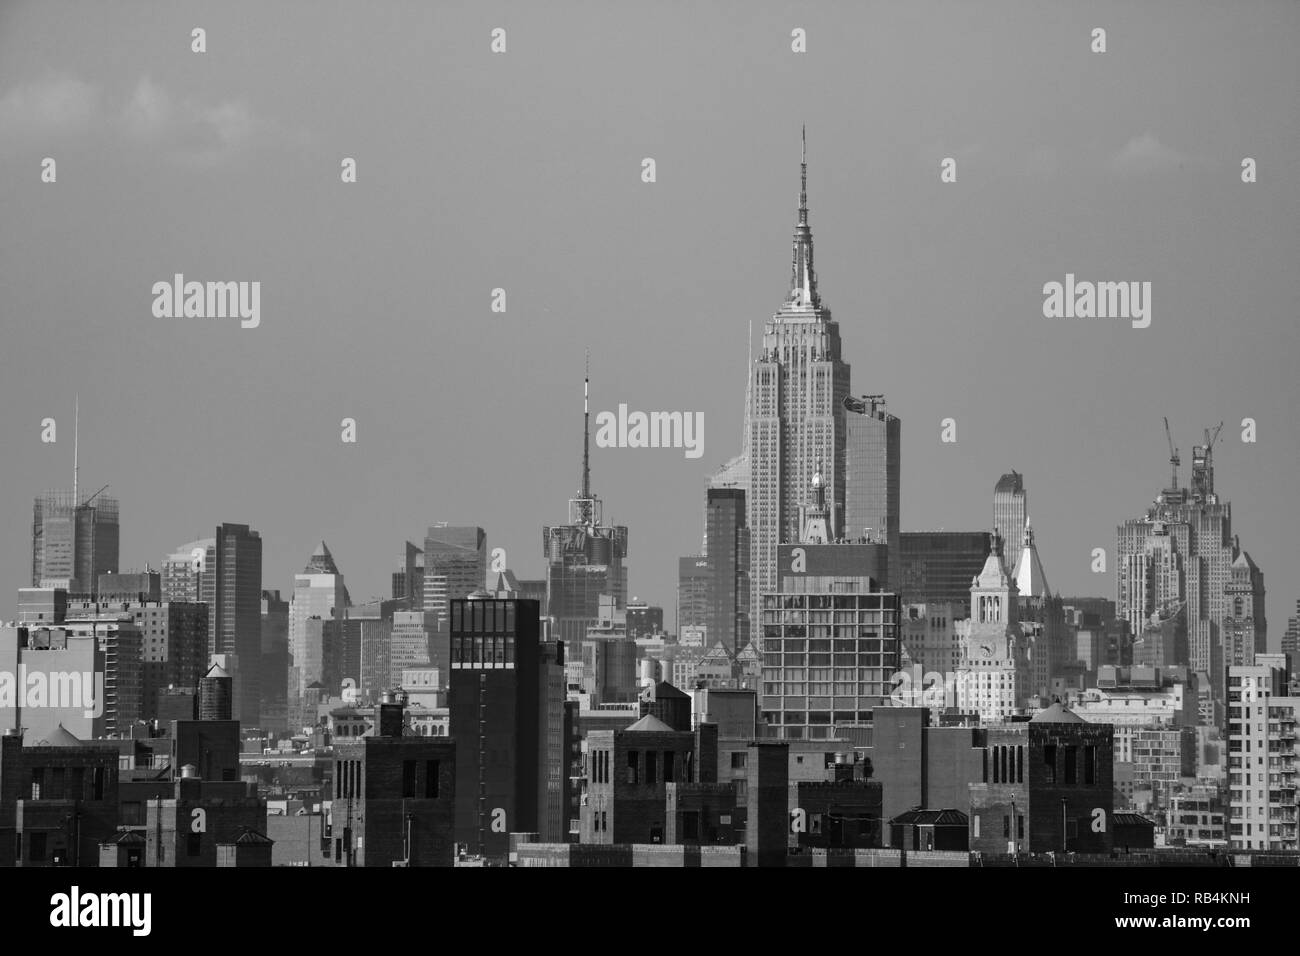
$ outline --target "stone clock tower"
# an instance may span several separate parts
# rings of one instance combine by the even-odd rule
[[[994,531],[992,549],[980,574],[973,579],[971,590],[971,618],[958,623],[961,651],[957,688],[957,702],[960,709],[979,713],[982,722],[989,723],[1007,719],[1026,705],[1029,688],[1029,663],[1018,618],[1018,588],[1004,566],[1001,535]]]

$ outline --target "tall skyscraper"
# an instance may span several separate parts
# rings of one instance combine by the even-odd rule
[[[451,650],[449,697],[450,733],[456,744],[456,840],[474,853],[502,859],[508,853],[510,832],[539,832],[543,841],[563,841],[568,829],[565,784],[564,698],[565,694],[563,645],[540,640],[539,607],[534,600],[498,599],[481,590],[469,599],[452,600],[450,626]]]
[[[678,563],[676,634],[680,640],[684,628],[706,627],[709,597],[712,590],[712,573],[706,555],[680,556]]]
[[[203,600],[202,580],[209,552],[215,548],[215,537],[196,540],[181,546],[164,560],[161,570],[161,600],[196,603]]]
[[[1300,656],[1300,601],[1296,601],[1296,616],[1289,618],[1286,630],[1282,638],[1281,647],[1282,653]],[[1294,663],[1300,663],[1299,659]]]
[[[100,574],[115,573],[119,570],[119,505],[116,499],[103,494],[108,485],[87,496],[79,484],[79,422],[74,422],[74,473],[72,490],[49,490],[35,499],[32,530],[32,587],[41,587],[44,580],[74,592],[88,593],[95,588]]]
[[[87,498],[65,490],[50,490],[35,499],[32,540],[32,587],[38,587],[44,582],[65,586],[71,591],[88,592],[95,587],[99,574],[118,572],[119,548],[119,512],[117,499],[98,493]]]
[[[245,728],[256,728],[260,722],[260,703],[262,543],[259,533],[242,524],[223,523],[218,528],[205,557],[200,582],[200,600],[209,606],[209,655],[224,655],[226,669],[234,681],[235,716]]]
[[[392,599],[406,602],[401,610],[412,611],[421,610],[423,605],[424,560],[424,551],[408,540],[405,544],[403,568],[392,575]]]
[[[709,488],[706,493],[706,527],[708,583],[706,593],[705,624],[710,646],[721,643],[732,658],[750,642],[750,538],[747,524],[745,491],[738,488]]]
[[[261,598],[261,632],[262,648],[261,671],[261,724],[264,729],[282,733],[288,729],[288,711],[287,688],[289,660],[289,633],[290,603],[281,599],[279,590],[263,590]]]
[[[1001,537],[1005,551],[1004,562],[1009,574],[1015,575],[1020,565],[1020,558],[1028,516],[1027,507],[1027,494],[1024,487],[1023,476],[1014,470],[1001,476],[995,486],[993,500],[993,511],[994,527]]]
[[[626,526],[605,526],[603,518],[603,501],[591,490],[589,449],[590,437],[588,396],[590,379],[584,379],[584,422],[583,453],[578,494],[569,503],[568,524],[543,527],[543,550],[547,565],[547,612],[554,624],[552,636],[564,641],[575,658],[587,630],[598,621],[601,594],[613,595],[617,609],[625,609],[627,601],[627,577],[624,562],[627,554],[628,530]]]
[[[446,654],[439,655],[435,639],[439,636],[437,615],[431,611],[398,611],[393,614],[388,659],[388,688],[400,686],[403,670],[432,666],[440,669],[440,680],[446,681],[448,658]]]
[[[859,398],[850,396],[845,399],[847,437],[846,442],[844,537],[851,541],[883,541],[888,547],[887,575],[880,583],[882,587],[893,588],[899,569],[900,526],[901,420],[888,412],[883,395],[870,395]]]
[[[774,592],[777,584],[776,553],[779,544],[800,540],[800,509],[815,472],[822,471],[829,511],[829,530],[833,540],[843,535],[845,504],[846,399],[850,386],[850,366],[842,360],[839,328],[819,294],[813,259],[813,240],[808,218],[806,140],[797,221],[793,239],[793,258],[789,292],[780,310],[764,325],[760,355],[752,366],[749,390],[747,450],[749,465],[748,523],[751,541],[752,620],[758,617],[761,595]]]
[[[1230,614],[1232,567],[1241,552],[1231,526],[1231,506],[1215,492],[1212,450],[1218,431],[1205,430],[1205,444],[1194,446],[1191,488],[1179,485],[1177,471],[1180,459],[1170,437],[1171,480],[1142,517],[1126,521],[1117,528],[1116,592],[1117,613],[1128,622],[1135,637],[1147,627],[1175,617],[1181,609],[1186,619],[1189,664],[1194,670],[1209,673],[1215,701],[1224,701],[1225,684],[1223,624]],[[1262,607],[1262,574],[1258,579]]]
[[[424,546],[423,609],[437,613],[441,631],[445,634],[449,602],[456,599],[462,599],[484,586],[487,568],[486,532],[479,526],[451,526],[444,522],[428,528]],[[408,563],[413,569],[415,557],[408,548]]]
[[[290,603],[288,640],[290,685],[287,690],[288,705],[291,713],[300,708],[306,688],[314,682],[320,682],[329,694],[338,694],[340,689],[343,625],[349,600],[344,580],[325,542],[321,541],[300,574],[295,575],[293,596]],[[326,672],[326,661],[331,665]]]

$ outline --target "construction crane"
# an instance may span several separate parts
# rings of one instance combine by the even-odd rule
[[[1222,421],[1212,431],[1208,428],[1204,430],[1205,445],[1193,447],[1193,491],[1200,496],[1207,496],[1213,494],[1212,448],[1217,439],[1223,425]]]
[[[1205,441],[1204,450],[1208,458],[1213,445],[1217,440],[1219,434],[1223,426],[1222,420],[1214,429],[1212,433],[1209,429],[1204,429]]]
[[[1166,416],[1164,419],[1164,425],[1170,450],[1171,480],[1170,489],[1178,489],[1177,470],[1180,463],[1180,458],[1177,450],[1173,442],[1170,427]]]
[[[92,501],[100,494],[110,486],[106,484],[99,489],[87,498],[80,506],[89,506]],[[78,504],[74,500],[74,505]]]

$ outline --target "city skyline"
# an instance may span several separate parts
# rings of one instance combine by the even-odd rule
[[[0,538],[0,804],[0,866],[21,872],[13,905],[50,929],[85,925],[182,940],[195,915],[195,877],[113,875],[117,868],[166,870],[299,868],[329,895],[362,867],[388,910],[429,894],[411,867],[612,870],[907,868],[874,902],[915,897],[916,870],[968,869],[969,905],[1002,908],[985,868],[1022,872],[1031,920],[1085,928],[1266,928],[1280,869],[1300,867],[1300,457],[1300,222],[1299,3],[1099,0],[706,5],[447,0],[221,0],[10,0],[0,4]],[[506,907],[531,941],[572,912],[607,909],[626,936],[628,905],[579,895],[536,920]],[[406,921],[419,932],[481,922],[473,908]],[[325,912],[337,939],[374,928],[362,913]]]

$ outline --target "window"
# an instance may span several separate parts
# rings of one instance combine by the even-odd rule
[[[35,801],[42,799],[42,791],[44,784],[44,768],[33,768],[31,772],[31,792],[30,799]]]
[[[1009,815],[1004,815],[1003,821],[1004,825],[1003,829],[1004,833],[1004,838],[1009,839],[1011,834],[1010,819]]]
[[[92,787],[92,794],[91,799],[95,801],[102,801],[104,798],[104,768],[101,766],[93,768]]]
[[[732,769],[742,769],[746,767],[747,763],[747,752],[743,751],[735,751],[730,754],[730,764]]]
[[[1077,784],[1077,748],[1073,746],[1068,746],[1063,748],[1063,758],[1064,762],[1063,771],[1063,781],[1065,785],[1073,785]]]
[[[627,754],[627,763],[626,767],[627,773],[626,782],[629,784],[635,784],[639,783],[639,752],[630,750]]]
[[[1095,785],[1096,779],[1097,747],[1094,745],[1087,745],[1084,749],[1084,785]]]
[[[435,760],[427,760],[425,770],[426,776],[425,780],[424,797],[430,799],[436,799],[439,795],[439,761]]]
[[[663,755],[663,782],[668,783],[675,782],[674,753],[670,751],[665,751]]]
[[[698,841],[699,837],[699,811],[682,811],[682,837],[685,842],[691,842]]]
[[[657,782],[657,763],[658,753],[652,750],[646,752],[645,757],[645,784],[652,785]]]
[[[1045,771],[1045,783],[1050,784],[1055,784],[1057,780],[1056,759],[1057,753],[1057,749],[1056,745],[1045,745],[1043,748],[1043,760]]]
[[[416,761],[407,760],[403,762],[402,789],[402,796],[405,798],[414,798],[416,795]]]

